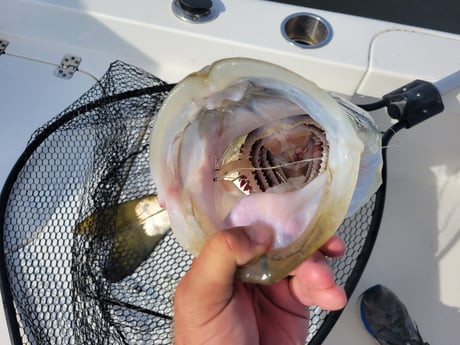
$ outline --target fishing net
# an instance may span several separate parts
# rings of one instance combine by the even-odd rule
[[[113,252],[118,244],[115,233],[97,229],[114,229],[117,209],[116,205],[155,194],[156,188],[150,176],[148,154],[150,133],[158,110],[170,89],[169,85],[139,68],[117,61],[112,64],[106,74],[85,94],[60,114],[34,133],[26,149],[11,172],[3,189],[0,201],[2,291],[11,335],[15,344],[170,344],[172,340],[172,299],[176,285],[191,263],[192,257],[178,245],[170,231],[153,246],[147,249],[147,255],[139,261],[132,251]],[[330,261],[338,281],[351,294],[367,261],[378,229],[383,202],[383,188],[351,218],[345,220],[339,231],[348,248],[346,257]],[[311,306],[310,334],[307,343],[320,344],[336,321],[341,312],[327,312]]]

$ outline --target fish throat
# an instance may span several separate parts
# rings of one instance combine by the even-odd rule
[[[285,192],[298,190],[310,182],[327,169],[328,147],[325,130],[308,115],[302,114],[288,117],[258,128],[252,131],[229,146],[224,153],[221,162],[217,167],[215,180],[220,179],[230,180],[242,191],[246,194],[258,192]]]

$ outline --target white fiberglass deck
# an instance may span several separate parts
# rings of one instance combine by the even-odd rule
[[[119,59],[141,67],[167,81],[176,82],[187,74],[221,58],[243,56],[271,61],[291,69],[316,82],[320,87],[359,99],[358,95],[378,97],[415,79],[435,81],[460,69],[460,36],[355,17],[256,0],[241,0],[221,1],[224,10],[214,22],[196,25],[182,22],[172,15],[170,2],[149,0],[114,4],[111,0],[62,2],[55,0],[3,0],[0,4],[0,40],[10,41],[5,54],[0,56],[0,145],[1,149],[0,186],[4,182],[16,159],[23,150],[32,131],[58,113],[82,94],[104,73],[110,62]],[[406,304],[426,341],[435,344],[451,344],[457,336],[457,328],[460,323],[460,278],[457,266],[460,259],[460,135],[460,107],[458,94],[450,94],[444,113],[396,136],[389,151],[389,178],[385,212],[378,239],[368,265],[345,311],[324,344],[371,344],[372,340],[361,327],[355,300],[364,289],[379,282],[390,287]],[[280,24],[289,14],[306,11],[316,13],[327,19],[332,26],[334,34],[331,43],[319,49],[302,49],[288,44],[280,33]],[[53,72],[65,54],[73,54],[82,58],[79,72],[70,80],[57,79]],[[3,312],[0,314],[0,345],[9,344]],[[385,130],[390,121],[385,117],[377,120]]]

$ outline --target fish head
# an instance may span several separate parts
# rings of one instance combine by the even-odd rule
[[[179,242],[196,256],[203,245],[215,232],[238,226],[253,226],[263,223],[274,229],[275,238],[271,251],[239,269],[239,276],[246,282],[271,283],[282,278],[317,250],[333,235],[347,214],[357,183],[362,155],[365,150],[365,143],[357,133],[356,126],[344,109],[332,96],[301,76],[274,64],[245,58],[234,58],[217,61],[210,66],[185,78],[171,92],[159,112],[151,138],[150,149],[151,170],[158,189],[159,199],[167,209],[173,230]]]

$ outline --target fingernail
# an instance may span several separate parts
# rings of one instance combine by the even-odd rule
[[[257,244],[258,245],[263,245],[267,244],[272,241],[273,237],[274,237],[273,230],[272,228],[266,225],[260,224],[251,227],[247,229],[247,232],[253,243]]]

